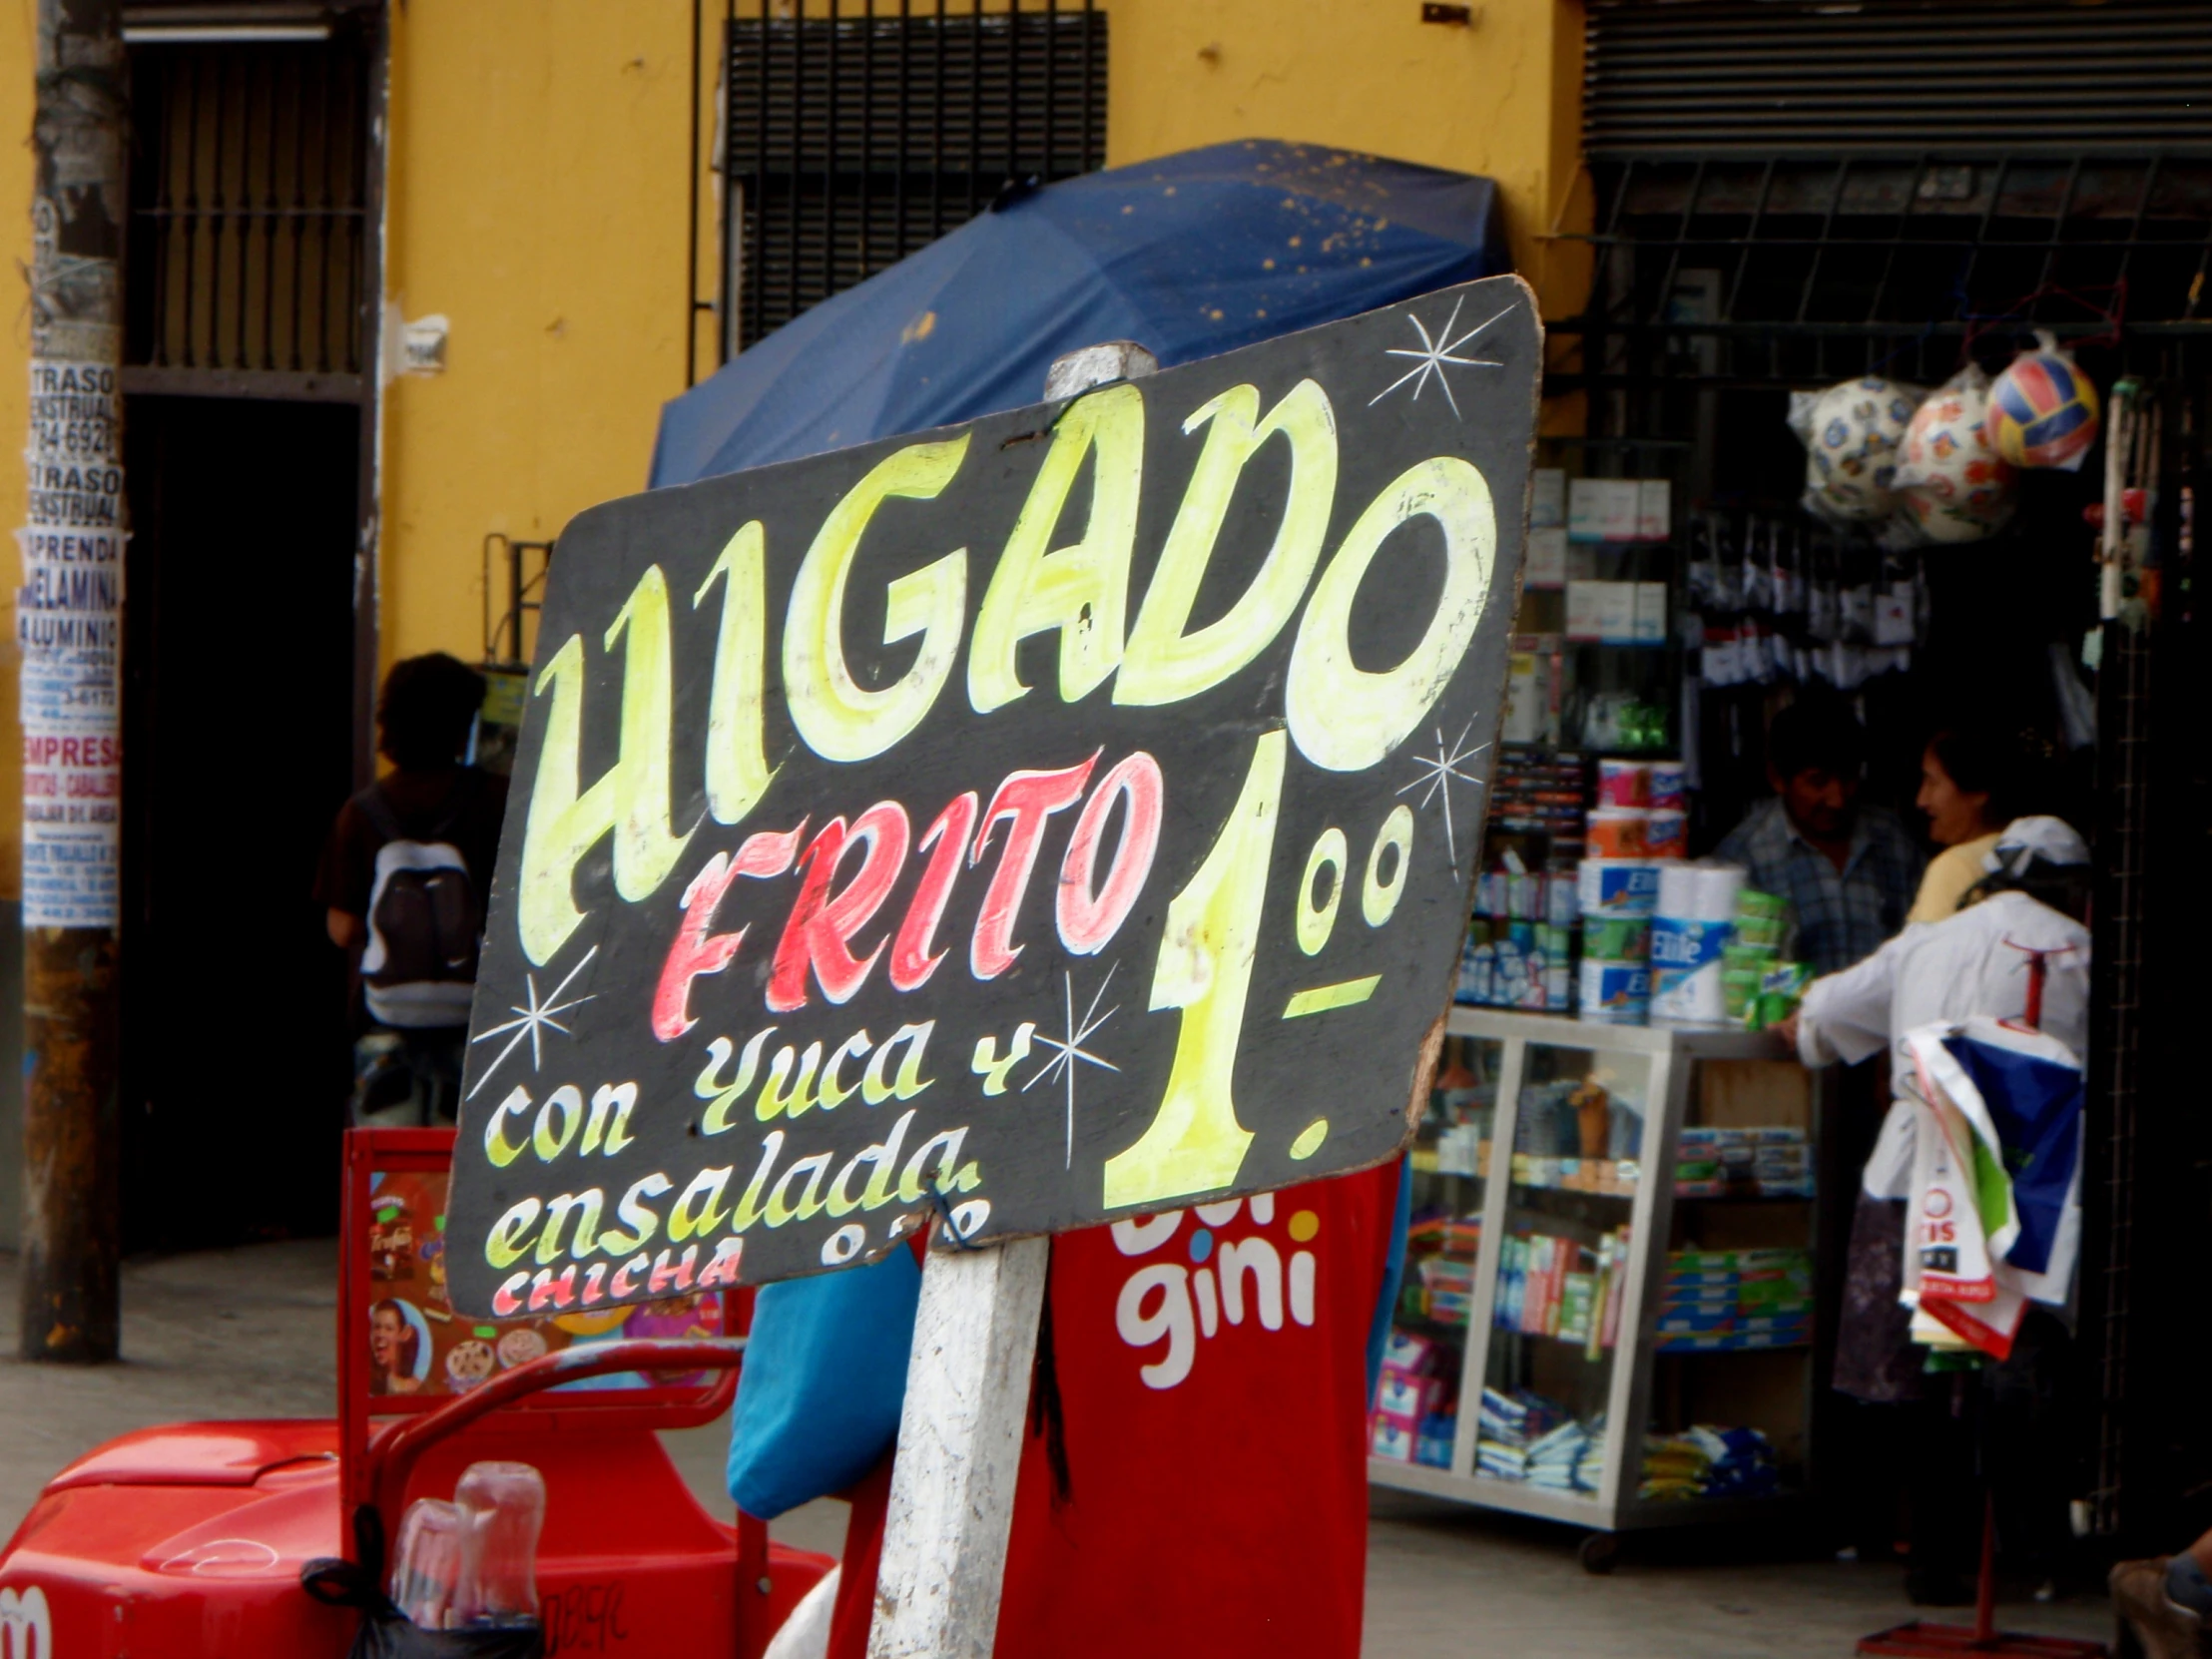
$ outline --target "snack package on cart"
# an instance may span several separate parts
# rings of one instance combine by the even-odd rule
[[[2066,1045],[2041,1032],[1980,1015],[1961,1022],[1937,1022],[1907,1033],[1921,1105],[1902,1300],[1916,1311],[1916,1326],[1935,1320],[1969,1346],[2000,1361],[2007,1358],[2028,1301],[2061,1306],[2067,1299],[2078,1249],[2082,1065]]]

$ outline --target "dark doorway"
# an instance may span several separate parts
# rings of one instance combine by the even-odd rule
[[[334,1225],[340,1132],[348,1077],[345,970],[309,891],[323,835],[352,785],[353,580],[360,412],[354,403],[137,396],[129,400],[125,450],[133,535],[128,551],[125,645],[123,1211],[127,1249],[192,1247],[283,1234],[327,1232]]]

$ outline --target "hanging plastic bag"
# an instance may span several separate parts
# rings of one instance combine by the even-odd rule
[[[1961,1022],[1936,1022],[1906,1034],[1921,1103],[1904,1281],[1907,1304],[1962,1342],[2000,1361],[2007,1358],[2028,1302],[2065,1305],[2078,1253],[2082,1070],[2066,1045],[2041,1032],[1980,1015]]]
[[[327,1605],[355,1608],[361,1617],[347,1659],[544,1659],[547,1643],[540,1623],[485,1624],[463,1629],[426,1629],[413,1622],[393,1600],[384,1581],[385,1539],[377,1509],[364,1503],[354,1512],[355,1559],[317,1558],[302,1565],[299,1581],[308,1596]],[[402,1524],[402,1544],[407,1545],[405,1570],[394,1573],[392,1585],[429,1613],[465,1572],[456,1549],[445,1548],[450,1531],[439,1522],[458,1518],[458,1506],[435,1502],[439,1521],[424,1526],[431,1509],[418,1501]]]
[[[360,1619],[347,1659],[545,1659],[545,1634],[539,1625],[436,1630],[420,1628],[407,1618],[375,1581],[375,1575],[351,1561],[327,1558],[307,1562],[301,1572],[302,1585],[309,1595],[329,1605],[358,1608]]]
[[[1991,448],[2000,459],[2015,467],[2077,471],[2096,440],[2100,408],[2095,386],[2049,331],[2036,330],[2037,349],[2020,353],[2001,373],[1989,390],[1984,429]]]
[[[1931,543],[1969,543],[1992,535],[2010,519],[2015,505],[2016,469],[1997,454],[1988,432],[1989,379],[1978,365],[1968,365],[1921,403],[1908,426],[1893,483],[1921,536]]]
[[[1804,507],[1816,516],[1837,524],[1864,524],[1888,518],[1896,508],[1894,476],[1900,444],[1921,397],[1919,390],[1876,375],[1867,375],[1812,393],[1792,393],[1789,423],[1808,449]]]

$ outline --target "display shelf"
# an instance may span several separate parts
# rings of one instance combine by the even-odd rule
[[[1408,1244],[1408,1279],[1426,1287],[1401,1301],[1397,1329],[1414,1340],[1395,1352],[1436,1382],[1421,1392],[1420,1458],[1373,1455],[1370,1479],[1383,1485],[1607,1531],[1701,1523],[1766,1513],[1807,1491],[1812,1459],[1811,1244],[1817,1237],[1817,1196],[1734,1192],[1693,1197],[1649,1172],[1676,1170],[1685,1126],[1703,1163],[1764,1145],[1803,1158],[1817,1142],[1815,1089],[1775,1037],[1738,1030],[1619,1026],[1509,1010],[1455,1007],[1448,1020],[1447,1068],[1415,1143],[1415,1242]],[[1720,1442],[1687,1432],[1705,1424],[1760,1431]],[[1439,1287],[1456,1324],[1421,1318]],[[1700,1496],[1663,1495],[1690,1483]]]

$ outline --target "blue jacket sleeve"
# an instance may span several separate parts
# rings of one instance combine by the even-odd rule
[[[759,1293],[733,1417],[726,1483],[741,1510],[765,1519],[849,1486],[869,1471],[896,1439],[919,1287],[919,1269],[910,1250],[899,1249],[869,1267],[768,1286]]]

